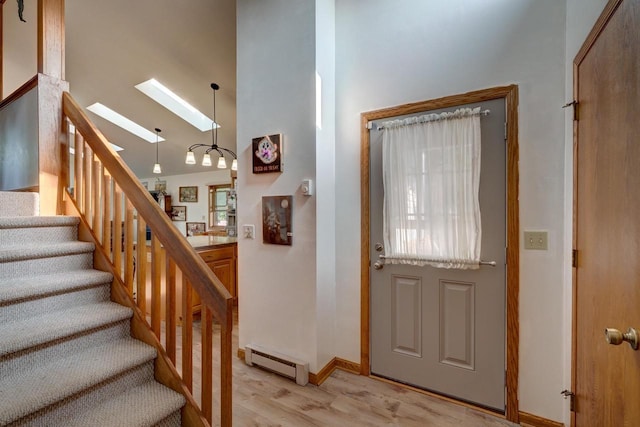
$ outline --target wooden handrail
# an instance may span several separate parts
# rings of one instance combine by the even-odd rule
[[[231,295],[202,259],[195,252],[184,236],[180,234],[146,189],[142,185],[121,158],[114,153],[105,137],[90,121],[67,91],[63,95],[63,113],[68,117],[84,138],[86,142],[127,196],[137,211],[143,218],[186,277],[205,305],[211,309],[214,316],[223,324],[227,324],[229,302],[233,303]],[[208,285],[213,284],[213,289]]]
[[[111,148],[105,137],[91,122],[68,92],[62,94],[62,113],[76,129],[73,139],[67,129],[67,144],[73,145],[76,153],[73,164],[63,164],[61,174],[67,180],[66,170],[74,176],[68,182],[71,211],[81,214],[83,224],[91,230],[88,234],[108,263],[107,270],[115,274],[114,284],[119,301],[134,308],[136,322],[143,322],[134,328],[144,336],[144,341],[156,345],[165,363],[176,364],[176,346],[177,308],[182,307],[182,342],[181,375],[170,381],[172,389],[184,393],[188,403],[182,417],[187,425],[204,425],[212,423],[213,375],[212,323],[214,318],[220,325],[220,426],[232,426],[232,355],[233,299],[228,290],[172,223],[168,217],[123,161]],[[202,330],[201,410],[191,395],[193,390],[193,295],[198,295],[201,304]],[[151,231],[150,248],[147,248],[147,226]],[[181,304],[177,298],[176,289],[179,282],[181,290]],[[162,322],[163,318],[166,322],[163,347]],[[165,377],[166,371],[155,375]],[[162,299],[163,286],[167,295]],[[137,226],[133,221],[137,212]],[[134,249],[134,235],[138,243]],[[63,143],[63,152],[69,151]],[[150,256],[151,266],[146,268]],[[166,302],[166,311],[161,305]],[[182,385],[177,388],[176,381]],[[126,294],[128,299],[121,299]]]

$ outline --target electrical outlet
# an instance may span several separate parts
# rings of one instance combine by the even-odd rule
[[[524,248],[527,250],[548,250],[548,233],[545,231],[524,231]]]
[[[255,225],[251,224],[247,225],[243,225],[243,235],[245,239],[255,239]]]

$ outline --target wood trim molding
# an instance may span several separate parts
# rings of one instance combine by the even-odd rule
[[[522,426],[541,427],[564,427],[564,423],[554,421],[547,419],[531,414],[524,412],[520,412],[520,423]]]
[[[585,40],[574,60],[574,64],[578,65],[582,62],[590,49],[595,42],[598,36],[602,31],[611,17],[622,2],[622,0],[610,0],[607,4]]]
[[[27,93],[32,89],[38,86],[38,80],[39,76],[37,74],[5,98],[0,101],[0,109],[1,109],[10,104],[16,100],[20,98]]]
[[[506,416],[507,420],[517,423],[519,419],[518,400],[519,340],[519,182],[518,162],[519,158],[518,133],[518,89],[517,84],[480,90],[426,101],[413,103],[367,112],[361,114],[361,293],[361,355],[360,374],[370,375],[370,273],[369,246],[370,224],[369,217],[370,213],[369,180],[370,169],[369,156],[370,143],[367,125],[369,121],[449,107],[500,98],[504,98],[506,102],[506,113],[508,121],[507,140],[507,288],[506,314],[507,320],[506,343],[507,350],[506,397]]]
[[[317,374],[309,373],[309,382],[314,385],[319,386],[335,371],[336,367],[336,358],[334,357],[331,361],[320,370]]]

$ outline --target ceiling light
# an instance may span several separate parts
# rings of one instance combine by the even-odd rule
[[[156,136],[156,163],[154,164],[153,171],[154,174],[158,174],[162,173],[161,167],[159,163],[159,134],[162,130],[158,128],[155,128]]]
[[[214,119],[211,124],[212,140],[212,145],[204,144],[194,144],[189,147],[186,155],[185,164],[196,164],[194,151],[193,150],[200,147],[207,147],[203,158],[202,165],[205,166],[212,166],[210,155],[210,151],[215,151],[220,155],[217,165],[218,169],[226,169],[226,161],[224,158],[224,152],[230,154],[233,159],[232,164],[232,170],[237,170],[236,154],[232,151],[222,147],[219,147],[217,143],[217,125],[215,128],[212,123],[215,123],[216,113],[216,92],[220,87],[215,83],[211,83],[211,87],[213,90],[213,101],[214,107],[213,111]],[[233,168],[235,164],[235,169]]]
[[[153,78],[135,86],[139,90],[160,104],[164,107],[203,132],[211,129],[215,120],[213,121],[197,109]]]
[[[95,103],[86,108],[88,110],[133,134],[151,143],[157,142],[156,141],[154,134],[141,126],[111,109],[100,103]],[[160,138],[159,141],[164,141],[164,138]]]

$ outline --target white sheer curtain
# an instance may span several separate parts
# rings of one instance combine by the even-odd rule
[[[478,196],[479,192],[481,140],[480,119],[480,107],[460,109],[452,113],[433,114],[401,120],[383,122],[384,239],[387,264],[428,265],[441,268],[474,269],[479,267],[481,242],[481,220]]]

